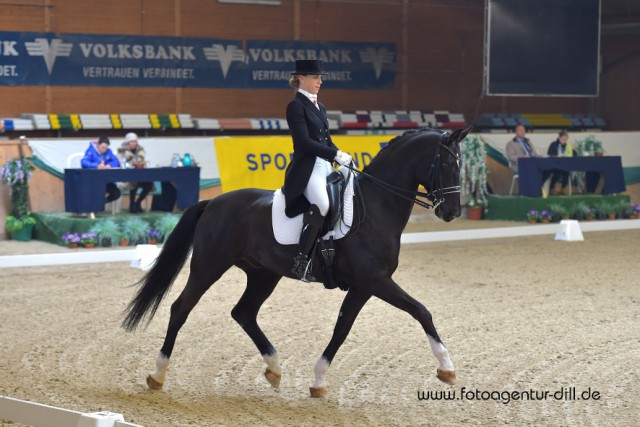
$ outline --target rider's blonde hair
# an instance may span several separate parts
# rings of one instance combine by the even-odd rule
[[[299,75],[292,75],[289,80],[289,85],[294,88],[297,89],[299,88],[300,84],[300,82]]]

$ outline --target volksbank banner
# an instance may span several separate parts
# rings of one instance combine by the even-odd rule
[[[355,89],[380,89],[393,87],[396,74],[396,44],[388,43],[307,42],[298,41],[234,40],[190,38],[18,32],[0,32],[0,85],[8,86],[25,85],[80,86],[147,86],[225,88],[285,88],[296,59],[323,59],[327,73],[328,87]]]

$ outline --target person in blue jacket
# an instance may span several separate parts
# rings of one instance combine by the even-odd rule
[[[102,136],[96,141],[91,142],[82,159],[81,164],[83,168],[102,169],[119,168],[121,164],[109,147],[110,143],[108,137]],[[106,188],[107,196],[105,200],[106,203],[116,200],[120,197],[121,193],[115,183],[108,183]]]

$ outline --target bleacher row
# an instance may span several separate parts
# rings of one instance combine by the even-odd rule
[[[135,130],[195,129],[200,130],[288,130],[286,119],[270,118],[192,118],[190,114],[22,114],[20,118],[0,118],[0,131],[63,130],[110,130],[114,129]],[[442,128],[455,128],[465,126],[464,116],[443,111],[422,112],[418,111],[365,111],[345,112],[330,109],[327,113],[331,130],[346,129],[387,129],[410,128],[428,126]]]
[[[528,128],[549,129],[590,130],[603,129],[607,126],[604,119],[596,115],[578,114],[498,114],[484,113],[474,122],[474,127],[481,129],[495,130],[512,129],[517,125],[521,124]]]

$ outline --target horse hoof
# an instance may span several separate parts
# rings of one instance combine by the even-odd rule
[[[275,373],[268,368],[267,368],[264,373],[265,377],[272,387],[279,389],[281,380],[281,375]]]
[[[456,381],[456,376],[455,371],[445,371],[438,369],[437,370],[437,378],[446,383],[450,385],[455,385]]]
[[[157,381],[150,375],[146,379],[148,387],[153,390],[161,390],[164,384]]]
[[[327,396],[328,392],[326,388],[324,387],[310,387],[310,394],[312,398],[324,398]]]

